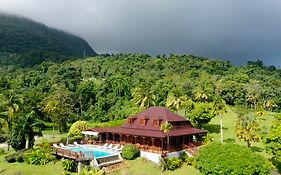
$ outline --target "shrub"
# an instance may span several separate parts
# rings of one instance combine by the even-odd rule
[[[280,162],[281,165],[281,123],[276,123],[278,124],[273,125],[269,132],[266,135],[264,139],[264,141],[266,148],[267,154],[268,152],[271,156],[272,154],[272,159],[277,162]]]
[[[243,146],[232,144],[211,143],[211,144],[205,146],[200,149],[196,158],[197,167],[203,175],[206,174],[231,174],[240,175],[244,174],[251,175],[267,175],[271,174],[270,171],[270,166],[266,159],[259,155],[254,153],[249,149]]]
[[[188,157],[186,161],[186,164],[192,166],[196,167],[194,166],[196,166],[196,162],[194,158],[195,157]]]
[[[174,157],[170,158],[167,158],[161,159],[160,166],[162,170],[162,171],[166,171],[169,170],[173,171],[178,168],[181,167],[182,163],[181,159],[179,158]]]
[[[17,156],[16,159],[16,161],[20,163],[24,162],[24,157],[22,156]]]
[[[71,175],[71,173],[67,171],[65,171],[61,173],[63,174],[61,175]]]
[[[26,150],[22,150],[15,152],[17,153],[11,154],[6,156],[5,159],[8,163],[20,162],[24,162],[24,160],[25,154],[29,152],[31,150],[29,149],[24,149]]]
[[[5,150],[4,149],[0,149],[0,155],[4,155],[5,154]]]
[[[81,175],[105,175],[105,171],[101,169],[96,169],[88,168],[84,168],[80,174]]]
[[[26,154],[25,156],[25,160],[28,164],[43,165],[44,165],[53,160],[54,160],[55,157],[51,154],[53,153],[52,149],[49,149],[49,147],[41,148],[38,147],[36,148],[31,152]]]
[[[77,165],[75,161],[68,159],[64,159],[62,162],[62,163],[64,170],[73,172],[77,170],[76,169]]]
[[[70,128],[69,133],[68,133],[70,137],[77,136],[79,136],[84,129],[85,131],[88,127],[87,121],[76,121],[75,124],[74,122]]]
[[[189,158],[187,154],[185,153],[187,152],[182,152],[179,157],[179,159],[183,162],[187,162],[188,158]]]
[[[122,156],[123,158],[128,160],[132,160],[140,156],[140,152],[139,147],[138,149],[135,145],[129,144],[127,146],[126,144],[122,150]]]
[[[15,154],[12,154],[5,156],[5,160],[9,163],[13,163],[16,162],[16,155]]]

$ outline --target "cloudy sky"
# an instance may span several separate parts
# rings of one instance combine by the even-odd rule
[[[77,34],[89,42],[93,49],[99,53],[110,53],[129,52],[146,53],[154,55],[160,54],[181,53],[191,54],[216,58],[228,59],[237,64],[245,63],[248,60],[262,59],[267,64],[281,65],[281,0],[160,0],[0,0],[0,11],[24,16],[46,24],[51,27],[61,29],[71,33]]]

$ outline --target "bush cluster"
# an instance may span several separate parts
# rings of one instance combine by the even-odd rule
[[[200,149],[196,158],[197,167],[203,175],[212,174],[217,175],[221,174],[250,175],[270,175],[270,166],[265,158],[253,152],[249,149],[243,146],[232,144],[211,143],[211,144],[205,146]]]
[[[88,168],[84,168],[80,174],[83,175],[105,175],[105,171],[102,169],[96,169]]]
[[[0,155],[4,155],[5,154],[5,150],[4,149],[0,149]]]
[[[62,162],[62,163],[64,170],[73,172],[76,171],[77,165],[78,164],[74,161],[69,159],[64,159]]]
[[[129,144],[127,146],[126,144],[122,150],[122,156],[123,158],[128,160],[132,160],[140,156],[140,152],[139,147],[138,149],[135,145]]]
[[[28,164],[43,165],[44,165],[51,161],[55,159],[55,157],[51,154],[53,153],[52,150],[44,148],[38,148],[40,147],[36,148],[31,152],[26,154],[25,156],[25,160]]]
[[[5,155],[5,160],[9,163],[20,162],[24,162],[24,158],[26,153],[30,152],[30,149],[26,149],[18,151],[16,153],[7,155],[6,157]]]
[[[160,166],[162,170],[162,171],[166,171],[169,170],[173,171],[178,168],[181,167],[182,163],[183,163],[181,159],[179,158],[173,157],[171,158],[165,158],[161,159]]]

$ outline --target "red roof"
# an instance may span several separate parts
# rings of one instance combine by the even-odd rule
[[[106,133],[106,132],[110,133],[127,135],[131,135],[147,137],[166,138],[166,134],[163,131],[159,130],[154,130],[136,129],[131,128],[115,127],[108,127],[106,128],[95,128],[89,129],[89,130],[101,133]],[[176,136],[191,135],[203,133],[205,133],[208,131],[197,129],[198,128],[186,127],[184,128],[179,128],[173,129],[169,132],[169,136]]]
[[[207,131],[195,128],[191,125],[190,121],[183,117],[163,107],[152,107],[140,113],[133,117],[129,118],[127,122],[126,122],[120,127],[97,128],[88,129],[90,130],[102,133],[107,132],[119,134],[130,135],[142,136],[147,137],[152,137],[163,138],[167,136],[160,128],[161,123],[163,123],[167,121],[173,125],[173,127],[168,134],[171,136],[191,135],[193,134],[206,133]]]
[[[185,118],[163,107],[150,107],[150,108],[140,113],[133,117],[130,117],[134,120],[133,123],[131,123],[127,122],[122,125],[123,128],[145,129],[148,130],[155,130],[159,131],[161,123],[165,123],[167,120],[169,123],[178,122],[186,122],[188,126],[192,124]],[[158,126],[153,124],[155,123],[154,122],[158,120],[160,122]],[[141,124],[143,119],[146,123],[145,125]]]

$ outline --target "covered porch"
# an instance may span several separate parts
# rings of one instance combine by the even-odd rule
[[[137,146],[140,150],[150,152],[156,153],[171,152],[179,151],[183,150],[188,149],[195,146],[200,146],[202,143],[202,137],[205,135],[201,133],[199,134],[182,135],[178,136],[169,136],[169,146],[168,143],[168,137],[156,137],[137,135],[124,134],[109,132],[92,132],[94,133],[87,132],[89,133],[84,133],[85,137],[86,139],[87,137],[87,142],[91,144],[101,144],[108,143],[124,145],[129,144],[133,144]],[[94,135],[96,136],[94,137],[90,137]],[[86,135],[89,134],[88,136]],[[91,138],[93,139],[88,139]]]

